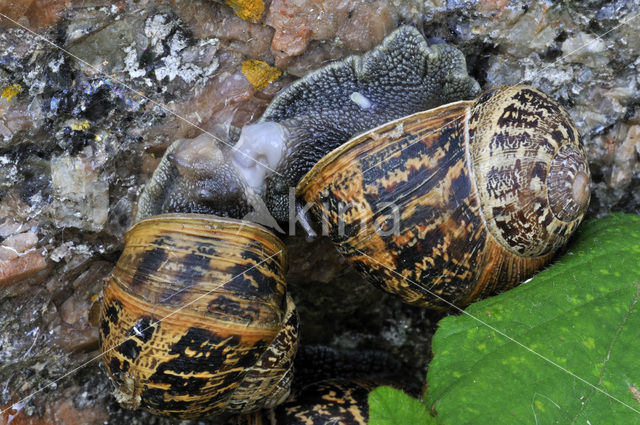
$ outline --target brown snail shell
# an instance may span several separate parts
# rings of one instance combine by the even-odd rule
[[[563,245],[581,221],[589,202],[589,169],[577,130],[565,110],[556,102],[534,88],[523,86],[496,87],[483,93],[476,100],[457,102],[395,120],[355,137],[320,160],[297,185],[297,196],[311,205],[313,213],[342,254],[374,284],[412,304],[434,307],[462,306],[499,290],[507,289],[526,279],[551,259],[555,251]]]
[[[281,241],[270,232],[260,226],[237,220],[197,214],[163,214],[138,222],[126,233],[124,250],[104,291],[100,337],[104,364],[117,389],[115,395],[122,406],[129,408],[141,407],[155,413],[181,418],[193,418],[229,412],[246,412],[279,404],[289,394],[293,357],[297,348],[297,315],[285,286],[286,250]]]

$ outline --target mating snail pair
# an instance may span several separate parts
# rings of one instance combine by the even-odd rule
[[[184,418],[251,411],[283,402],[289,391],[297,342],[297,315],[285,287],[286,247],[271,231],[240,218],[264,216],[266,210],[277,222],[285,222],[292,212],[310,211],[318,226],[320,220],[339,251],[374,284],[412,304],[433,307],[462,306],[498,290],[509,289],[547,263],[580,223],[589,202],[589,170],[577,130],[566,112],[554,101],[530,86],[494,87],[470,101],[458,101],[477,94],[478,84],[467,76],[463,54],[444,44],[430,46],[414,28],[404,27],[395,31],[377,48],[359,58],[355,56],[312,73],[277,96],[258,123],[244,127],[233,150],[224,151],[204,137],[177,142],[169,148],[139,202],[138,221],[127,234],[124,251],[105,290],[101,334],[104,363],[117,387],[116,396],[123,406]],[[296,187],[296,205],[289,201],[289,187]]]

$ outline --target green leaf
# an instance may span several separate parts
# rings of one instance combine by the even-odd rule
[[[380,386],[370,393],[368,399],[370,408],[369,415],[369,425],[436,425],[435,419],[428,412],[426,407],[421,401],[411,397],[402,391],[386,386]]]
[[[529,282],[503,294],[474,304],[466,310],[468,315],[450,316],[442,320],[433,340],[434,357],[429,367],[427,405],[435,412],[438,424],[464,425],[541,424],[640,424],[640,250],[640,216],[618,214],[583,224],[567,251],[550,267]]]

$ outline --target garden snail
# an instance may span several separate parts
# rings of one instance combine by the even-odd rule
[[[589,202],[589,168],[575,125],[560,105],[536,89],[525,86],[503,86],[484,91],[475,101],[460,101],[393,121],[356,137],[321,159],[297,186],[297,195],[313,205],[314,214],[325,223],[330,237],[344,256],[373,283],[412,304],[434,307],[462,306],[499,290],[507,289],[527,278],[548,261],[567,240],[581,221]]]
[[[292,375],[292,365],[297,346],[297,315],[285,287],[286,253],[283,243],[269,231],[251,223],[199,214],[164,214],[140,221],[127,232],[124,250],[104,291],[100,335],[103,361],[116,388],[115,397],[126,408],[142,407],[155,413],[181,418],[193,418],[224,413],[247,412],[281,403],[288,396]]]
[[[143,407],[153,412],[182,418],[199,417],[227,412],[244,412],[281,403],[289,390],[292,360],[297,347],[297,315],[286,291],[283,277],[286,263],[283,244],[269,231],[242,218],[256,221],[269,214],[262,199],[266,190],[273,194],[266,201],[277,217],[289,211],[283,203],[289,189],[279,192],[264,187],[281,188],[282,182],[275,184],[276,176],[297,179],[285,171],[292,166],[300,176],[320,157],[355,133],[408,112],[406,107],[386,108],[388,94],[370,77],[375,70],[389,66],[387,52],[394,52],[395,62],[407,62],[390,82],[412,89],[412,112],[477,92],[477,84],[466,75],[462,54],[446,44],[429,48],[417,30],[406,27],[395,32],[379,47],[362,58],[354,57],[332,68],[346,77],[352,75],[360,90],[378,103],[362,117],[360,105],[351,111],[353,126],[340,130],[340,138],[330,137],[336,132],[330,127],[320,128],[324,120],[307,120],[300,125],[301,116],[275,123],[277,101],[259,124],[245,127],[239,137],[241,147],[229,153],[205,136],[177,141],[168,149],[139,200],[136,223],[126,235],[124,251],[104,291],[100,337],[104,363],[116,389],[115,395],[121,405],[130,408]],[[294,159],[321,138],[323,147],[302,167]],[[282,171],[270,177],[251,159],[252,155]],[[341,90],[345,79],[338,79],[333,90]],[[338,101],[350,105],[352,96],[346,95]],[[383,116],[373,113],[377,108],[387,113]],[[288,99],[289,89],[277,99]],[[451,71],[430,74],[434,69]],[[305,84],[296,84],[294,88],[303,89]],[[319,138],[310,138],[310,130]],[[265,130],[270,140],[264,141]]]

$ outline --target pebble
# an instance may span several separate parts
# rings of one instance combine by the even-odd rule
[[[106,152],[87,146],[80,155],[72,156],[67,154],[52,158],[51,163],[51,176],[53,188],[53,201],[54,219],[57,226],[62,227],[74,227],[89,231],[98,231],[102,230],[107,220],[109,208],[109,187],[107,182],[101,177],[100,170],[101,165],[106,161]]]
[[[46,268],[47,267],[46,252],[45,248],[35,248],[38,241],[36,233],[30,231],[26,232],[14,234],[4,239],[0,245],[0,287],[14,283],[24,279]]]

